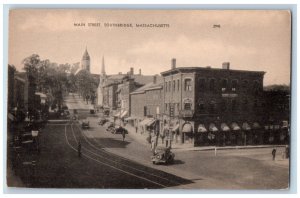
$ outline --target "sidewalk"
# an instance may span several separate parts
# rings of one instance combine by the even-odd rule
[[[196,147],[192,144],[172,143],[171,148],[177,151],[200,151],[219,150],[239,149],[247,149],[266,148],[281,147],[285,147],[285,145],[256,145],[236,146],[225,146],[221,147],[215,146],[210,146]],[[131,137],[135,140],[145,145],[150,147],[150,145],[147,141],[148,134],[147,132],[141,133],[139,130],[136,134],[135,129],[135,128],[129,125],[126,125],[125,128],[127,129],[130,136]],[[158,146],[162,146],[166,144],[164,143],[162,143],[161,138],[159,138],[158,141]]]

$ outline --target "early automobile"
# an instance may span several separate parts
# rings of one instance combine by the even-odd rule
[[[113,122],[108,122],[104,125],[106,126],[106,131],[110,131],[109,132],[114,129],[115,125]]]
[[[100,118],[98,122],[99,125],[103,125],[107,122],[109,121],[105,118]]]
[[[170,164],[174,162],[175,154],[171,152],[171,148],[169,147],[157,146],[154,152],[154,155],[151,157],[152,161],[153,164],[157,164],[161,163],[166,164]]]
[[[88,129],[89,127],[89,121],[87,120],[83,120],[82,123],[82,129]]]

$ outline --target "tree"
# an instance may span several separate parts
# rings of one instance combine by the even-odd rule
[[[31,116],[34,114],[35,106],[34,101],[37,84],[38,74],[40,59],[39,55],[35,54],[32,55],[24,59],[23,61],[24,67],[25,72],[26,70],[29,85],[28,88],[28,106],[29,116]]]

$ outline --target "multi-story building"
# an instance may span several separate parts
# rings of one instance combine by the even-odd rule
[[[123,78],[122,82],[118,85],[118,89],[116,93],[117,95],[118,106],[119,116],[120,118],[124,118],[126,116],[130,115],[130,110],[131,102],[130,93],[150,82],[152,81],[153,77],[153,76],[142,75],[140,70],[139,74],[134,74],[134,70],[135,69],[131,68],[127,75]]]
[[[142,131],[155,129],[156,131],[160,131],[160,118],[163,107],[162,108],[163,86],[162,79],[158,76],[155,75],[153,78],[153,82],[151,82],[130,93],[131,113],[129,118],[127,118],[128,122],[133,126],[137,127]],[[156,127],[152,125],[155,123]]]
[[[164,87],[163,97],[164,115],[163,122],[167,131],[172,131],[172,138],[175,142],[190,143],[196,145],[231,145],[252,143],[254,136],[254,131],[261,128],[262,122],[263,80],[265,72],[257,71],[252,71],[232,70],[229,63],[223,63],[222,69],[207,67],[176,67],[176,60],[172,59],[172,69],[161,73],[163,77]],[[257,141],[261,141],[262,137],[255,137]]]

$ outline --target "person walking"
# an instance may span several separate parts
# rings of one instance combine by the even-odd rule
[[[78,153],[78,157],[81,157],[81,142],[79,140],[78,144],[78,148],[77,149]]]
[[[121,128],[122,132],[122,136],[123,142],[124,142],[126,134],[126,132],[124,128]]]
[[[272,152],[272,156],[274,162],[275,161],[276,153],[276,148],[273,148]]]

